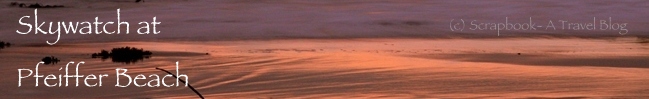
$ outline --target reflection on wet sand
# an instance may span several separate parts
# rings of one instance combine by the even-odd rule
[[[643,66],[648,55],[648,46],[624,38],[611,40],[561,39],[485,39],[477,40],[459,39],[437,40],[415,39],[356,39],[334,40],[293,40],[247,41],[181,42],[121,42],[94,44],[70,44],[80,46],[54,47],[51,53],[70,60],[86,61],[85,67],[79,67],[85,72],[113,74],[116,67],[127,68],[131,74],[165,74],[153,68],[174,68],[174,62],[180,61],[180,70],[190,76],[192,86],[207,98],[344,98],[490,98],[494,99],[515,98],[648,98],[649,69]],[[121,98],[197,98],[195,94],[187,88],[140,88],[136,87],[118,88],[110,86],[115,80],[105,80],[107,86],[92,88],[39,88],[22,87],[17,91],[7,91],[16,89],[13,78],[1,78],[3,88],[2,93],[15,98],[30,96],[53,98],[64,98],[59,93],[73,93],[83,89],[84,95],[71,95],[67,98],[110,97]],[[80,54],[107,48],[117,47],[129,45],[150,50],[157,56],[137,64],[115,64],[87,58],[87,54]],[[0,58],[14,60],[1,60],[4,75],[17,76],[13,71],[17,68],[32,66],[33,60],[20,60],[37,57],[40,53],[26,53],[49,48],[34,46],[23,46],[7,50]],[[41,72],[48,73],[57,71],[60,66],[56,65],[42,68]],[[70,49],[79,49],[79,52],[71,52]],[[111,91],[107,94],[100,94],[107,90]],[[115,79],[113,76],[105,79]]]
[[[483,54],[477,53],[475,54],[453,54],[431,55],[415,55],[412,57],[428,58],[435,59],[439,59],[456,60],[470,62],[490,62],[494,63],[515,64],[525,65],[540,66],[594,66],[617,67],[642,68],[649,68],[648,63],[649,65],[649,56],[609,56],[589,57],[569,55],[520,55],[505,53],[499,53]]]

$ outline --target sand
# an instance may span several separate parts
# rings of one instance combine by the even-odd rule
[[[33,9],[2,6],[0,13],[5,13],[0,20],[0,39],[15,44],[8,48],[0,49],[0,98],[199,98],[187,87],[161,87],[155,88],[130,86],[125,88],[116,87],[115,68],[128,68],[128,74],[152,74],[163,75],[167,73],[154,69],[158,67],[175,72],[175,63],[179,62],[179,72],[189,75],[189,83],[208,99],[325,98],[344,99],[353,98],[370,99],[381,98],[483,98],[487,99],[520,98],[542,99],[549,98],[571,99],[592,98],[625,98],[638,99],[649,98],[649,68],[649,45],[647,41],[648,13],[646,1],[620,0],[614,3],[599,1],[565,1],[555,0],[533,1],[422,1],[418,0],[396,1],[319,1],[284,0],[273,1],[233,0],[152,0],[139,4],[126,0],[14,0],[21,2],[35,2],[65,5],[69,8],[39,9],[39,17],[46,21],[75,21],[94,20],[95,16],[112,22],[117,8],[121,8],[122,20],[137,22],[157,17],[161,23],[161,34],[153,35],[122,34],[116,35],[62,35],[61,41],[54,45],[48,45],[44,41],[57,39],[55,35],[16,34],[14,30],[26,28],[16,21],[22,16],[33,14]],[[453,31],[448,29],[451,19],[470,19],[488,22],[502,22],[505,16],[514,21],[524,21],[530,17],[541,22],[551,20],[569,20],[573,22],[589,22],[594,17],[602,18],[613,17],[615,22],[627,22],[630,33],[621,35],[614,31],[507,31],[498,36],[495,31]],[[81,74],[110,74],[104,79],[102,87],[33,87],[35,79],[23,79],[23,86],[18,87],[18,69],[33,69],[40,59],[52,55],[62,60],[59,64],[41,66],[38,73],[59,75],[67,62],[87,62],[78,68]],[[118,63],[90,57],[92,53],[124,46],[141,48],[154,52],[152,57],[132,64]],[[12,1],[0,1],[7,4]],[[176,81],[168,78],[167,82]]]
[[[478,39],[437,40],[419,39],[395,39],[303,40],[237,41],[193,42],[126,42],[63,44],[56,46],[20,46],[2,50],[3,75],[7,75],[2,79],[3,97],[12,98],[86,98],[90,97],[101,98],[111,97],[120,98],[194,98],[198,97],[186,87],[159,88],[137,87],[133,86],[125,88],[113,87],[116,83],[115,68],[125,68],[129,70],[127,74],[150,74],[165,75],[154,67],[173,69],[176,61],[180,63],[180,72],[188,74],[190,83],[207,98],[388,98],[580,98],[646,98],[649,69],[645,66],[648,46],[629,38],[611,40],[557,39]],[[85,87],[33,87],[34,79],[26,79],[23,87],[17,87],[16,68],[33,68],[42,55],[54,55],[62,59],[63,64],[41,66],[41,73],[62,73],[56,70],[62,67],[69,61],[86,61],[80,68],[80,74],[109,74],[102,87],[89,88]],[[88,53],[119,46],[137,46],[154,52],[154,57],[132,64],[114,63],[90,58]]]

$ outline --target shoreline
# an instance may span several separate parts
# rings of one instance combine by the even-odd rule
[[[311,38],[307,37],[296,37],[274,38],[233,38],[209,39],[183,38],[158,38],[154,39],[122,40],[77,40],[73,39],[65,41],[60,44],[50,45],[52,46],[72,44],[97,43],[107,43],[130,42],[242,42],[249,41],[253,42],[258,41],[272,41],[295,40],[311,40],[315,41],[330,40],[355,41],[356,40],[386,40],[393,39],[416,40],[510,40],[533,39],[555,39],[560,40],[569,39],[592,40],[609,40],[624,39],[629,42],[644,43],[649,42],[649,37],[639,36],[594,36],[590,37],[568,36],[546,36],[539,36],[517,37],[483,37],[485,36],[477,37],[341,37],[315,37]],[[25,41],[21,42],[13,40],[5,40],[5,42],[10,42],[18,46],[41,46],[48,45],[44,39],[41,44],[33,40],[26,42]],[[636,39],[634,41],[630,39]]]
[[[461,96],[471,98],[534,98],[543,97],[547,98],[568,97],[603,98],[646,97],[648,67],[633,67],[646,65],[648,61],[634,61],[646,59],[649,54],[649,46],[631,42],[633,38],[612,40],[588,39],[455,39],[447,40],[399,39],[311,40],[313,39],[256,41],[166,42],[121,42],[62,44],[54,46],[19,46],[1,50],[0,62],[2,74],[17,78],[16,69],[32,67],[44,55],[53,55],[62,60],[62,64],[42,66],[40,73],[59,73],[58,69],[67,61],[87,62],[79,68],[82,74],[110,74],[105,79],[103,87],[85,88],[66,88],[16,87],[15,78],[0,78],[0,85],[15,91],[4,90],[1,92],[15,97],[28,96],[36,96],[52,98],[64,98],[58,93],[70,93],[82,90],[92,93],[81,95],[73,95],[66,98],[110,97],[131,98],[135,97],[150,98],[190,98],[197,97],[187,88],[148,88],[132,87],[122,88],[110,86],[115,84],[114,68],[127,68],[129,74],[165,74],[153,68],[173,68],[175,62],[180,61],[180,70],[188,75],[192,86],[207,98],[219,97],[224,98],[317,98],[328,97],[351,98],[415,98],[420,97],[456,98]],[[116,63],[90,58],[90,54],[104,49],[126,46],[141,48],[154,52],[151,58],[132,64]],[[117,90],[111,94],[100,94],[106,90]],[[609,65],[587,64],[592,63],[608,63]],[[22,79],[26,82],[34,82],[33,79]],[[628,64],[621,64],[617,62],[633,62]]]

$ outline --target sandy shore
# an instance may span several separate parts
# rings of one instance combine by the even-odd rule
[[[180,61],[180,72],[189,75],[191,84],[205,96],[209,98],[395,98],[583,98],[647,98],[649,70],[646,65],[649,47],[644,43],[636,43],[634,38],[619,38],[608,40],[574,39],[466,39],[440,40],[416,39],[356,39],[338,40],[322,39],[251,41],[178,42],[127,42],[62,44],[55,46],[15,46],[1,51],[2,74],[7,76],[2,78],[2,96],[6,98],[86,98],[90,97],[135,98],[193,98],[198,97],[186,87],[171,88],[157,88],[135,87],[121,88],[115,87],[115,68],[127,68],[129,74],[165,74],[153,68],[157,67],[173,69],[176,61]],[[104,87],[55,87],[33,86],[33,79],[25,79],[25,87],[16,87],[17,68],[33,68],[43,55],[54,55],[62,59],[62,64],[41,66],[40,73],[61,73],[58,69],[62,67],[69,61],[86,61],[80,68],[80,74],[96,74],[105,73],[110,75],[104,82]],[[89,53],[120,46],[132,46],[154,51],[154,57],[133,64],[114,63],[90,58]]]
[[[0,98],[199,98],[187,87],[155,88],[129,86],[125,88],[115,87],[115,83],[125,83],[125,80],[116,81],[115,68],[128,68],[128,74],[150,74],[165,75],[155,67],[174,71],[175,63],[179,61],[179,72],[189,75],[189,82],[208,99],[232,99],[337,98],[341,99],[358,98],[365,99],[388,98],[430,98],[545,99],[620,98],[640,99],[649,98],[649,38],[648,1],[632,0],[603,1],[581,0],[494,1],[478,0],[401,0],[361,0],[339,1],[285,0],[264,1],[260,0],[149,0],[145,3],[135,3],[129,0],[0,0],[0,40],[13,43],[11,47],[0,50],[0,73],[6,77],[0,77]],[[160,22],[160,34],[141,35],[135,34],[136,25],[131,27],[131,34],[63,34],[56,45],[48,45],[46,41],[56,40],[57,36],[50,34],[20,34],[15,31],[25,31],[28,27],[20,24],[19,19],[24,16],[34,16],[35,9],[9,6],[9,2],[37,3],[67,6],[63,8],[38,9],[39,22],[67,22],[94,21],[97,16],[100,21],[117,21],[116,10],[120,8],[121,20],[132,22],[150,21],[155,16]],[[628,34],[619,34],[620,30],[561,30],[463,31],[453,30],[453,20],[477,20],[481,22],[527,22],[532,19],[540,24],[562,20],[580,24],[593,22],[594,17],[598,20],[612,18],[606,22],[627,23]],[[105,79],[102,87],[34,87],[35,79],[22,79],[24,86],[18,87],[18,69],[34,69],[41,58],[52,55],[62,60],[59,64],[42,65],[38,72],[44,74],[61,74],[67,62],[85,62],[79,69],[81,74],[110,74]],[[114,63],[110,60],[91,58],[92,53],[124,46],[141,48],[154,52],[152,57],[132,64]],[[116,31],[117,27],[106,27]]]

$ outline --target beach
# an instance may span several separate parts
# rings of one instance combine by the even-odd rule
[[[176,61],[179,61],[180,72],[190,76],[189,82],[206,97],[213,98],[398,98],[559,98],[643,98],[648,91],[646,63],[648,46],[622,39],[613,41],[597,40],[567,39],[448,40],[404,39],[356,39],[352,40],[295,40],[249,41],[187,42],[132,42],[98,43],[61,45],[54,50],[38,53],[33,52],[44,48],[40,46],[31,46],[19,47],[3,50],[3,59],[15,59],[3,61],[4,74],[10,78],[2,78],[3,93],[14,98],[38,97],[51,98],[113,97],[134,98],[197,98],[187,87],[136,87],[132,85],[126,88],[114,87],[116,77],[114,72],[115,68],[125,68],[129,70],[127,74],[165,74],[153,68],[158,67],[173,70]],[[34,79],[24,79],[23,87],[16,87],[16,72],[9,72],[19,68],[32,68],[37,62],[29,59],[38,59],[43,54],[59,56],[65,63],[69,61],[86,61],[79,69],[81,74],[97,73],[110,75],[103,80],[104,87],[47,87],[43,86],[33,87]],[[86,57],[94,50],[105,49],[119,46],[137,46],[151,50],[155,53],[153,57],[133,64],[114,63]],[[41,73],[63,73],[59,69],[66,64],[41,65]],[[108,95],[104,90],[116,90]],[[68,50],[78,50],[83,52],[72,52]]]
[[[134,22],[149,21],[155,16],[160,23],[159,34],[62,34],[59,43],[52,45],[45,42],[55,40],[58,36],[50,34],[18,34],[15,30],[25,30],[26,26],[20,25],[18,21],[22,16],[33,16],[35,9],[3,6],[0,12],[9,14],[0,19],[0,40],[13,43],[11,47],[0,49],[0,70],[4,77],[0,77],[0,97],[5,98],[168,98],[176,99],[200,98],[190,89],[173,79],[162,80],[170,83],[181,84],[180,87],[138,87],[133,84],[127,87],[116,87],[116,83],[128,83],[127,79],[116,74],[116,68],[129,69],[125,73],[134,76],[140,74],[166,75],[160,68],[176,73],[189,75],[187,81],[207,99],[348,99],[420,99],[424,98],[461,99],[605,99],[613,98],[632,99],[649,98],[649,46],[648,11],[643,9],[649,6],[648,1],[622,0],[614,2],[577,0],[573,1],[548,0],[542,1],[446,1],[438,0],[372,1],[368,0],[342,1],[281,0],[273,1],[238,0],[159,0],[136,3],[126,0],[99,1],[89,0],[13,0],[21,2],[35,2],[66,5],[66,8],[38,9],[39,21],[92,21],[97,17],[105,21],[116,21],[116,8],[121,10],[121,20]],[[561,20],[587,24],[595,20],[594,24],[600,25],[600,19],[613,23],[627,23],[628,33],[620,34],[620,30],[507,30],[503,31],[483,30],[453,30],[453,20],[457,19],[491,23],[515,22],[524,23],[532,20],[545,26],[548,21],[557,22]],[[34,69],[44,56],[55,56],[62,61],[51,65],[39,64],[39,74],[65,74],[67,62],[86,62],[78,67],[79,74],[109,74],[101,80],[102,86],[65,86],[46,87],[40,78],[40,86],[34,86],[37,80],[32,78],[17,80],[26,74],[18,74],[19,69]],[[91,58],[91,54],[124,46],[141,48],[153,53],[151,57],[130,63],[115,62],[110,59]],[[109,31],[117,27],[107,27]],[[7,4],[12,1],[0,1]],[[558,11],[567,9],[577,10]]]

